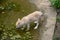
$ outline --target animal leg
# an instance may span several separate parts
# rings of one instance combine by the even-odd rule
[[[37,21],[33,22],[37,24],[34,28],[35,29],[37,29],[39,25],[39,22]]]
[[[21,28],[23,31],[26,25],[23,25],[23,28]]]
[[[30,28],[30,24],[28,22],[27,26],[27,30],[31,29]]]

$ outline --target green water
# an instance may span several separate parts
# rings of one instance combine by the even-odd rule
[[[2,29],[0,28],[1,31],[1,33],[4,33],[4,32],[8,34],[7,32],[11,32],[12,31],[12,34],[14,32],[16,33],[17,32],[17,34],[23,35],[26,31],[20,31],[20,30],[16,30],[16,28],[15,28],[15,24],[18,18],[21,18],[33,12],[36,10],[36,6],[28,2],[28,0],[11,0],[13,2],[18,4],[17,6],[16,9],[14,9],[14,10],[12,9],[12,10],[9,10],[7,9],[7,11],[5,10],[5,11],[2,11],[2,13],[0,13],[0,27],[2,27]],[[32,29],[31,28],[29,32],[34,32],[35,30]],[[4,5],[4,4],[3,5]],[[32,27],[33,28],[33,27]],[[3,31],[2,31],[3,30]]]

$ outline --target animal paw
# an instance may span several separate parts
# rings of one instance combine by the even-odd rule
[[[24,30],[24,28],[21,28],[21,30]]]
[[[33,28],[36,29],[37,29],[37,27]]]

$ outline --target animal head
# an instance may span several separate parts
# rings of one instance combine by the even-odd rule
[[[20,28],[20,21],[21,21],[19,17],[16,23],[16,28]]]

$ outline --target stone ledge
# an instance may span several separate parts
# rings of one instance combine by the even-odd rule
[[[30,2],[35,4],[38,8],[38,9],[43,10],[47,17],[46,22],[46,24],[45,25],[41,25],[43,26],[39,28],[39,34],[36,35],[40,35],[35,39],[40,40],[52,40],[55,27],[56,20],[56,16],[57,14],[55,10],[51,7],[50,8],[51,5],[49,1],[50,0],[30,0]],[[46,29],[46,30],[45,31],[45,29]]]

